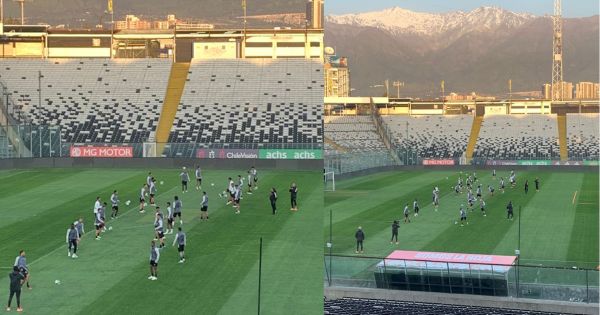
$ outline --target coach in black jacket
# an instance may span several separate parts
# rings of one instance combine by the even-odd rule
[[[359,225],[357,232],[356,230],[355,237],[357,242],[357,246],[356,253],[363,253],[363,242],[365,238],[365,235],[360,226]]]

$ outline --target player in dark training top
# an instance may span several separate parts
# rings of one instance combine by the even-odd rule
[[[539,192],[539,186],[540,182],[538,177],[537,176],[535,180],[534,180],[536,191],[537,192]]]
[[[395,243],[398,244],[398,232],[399,226],[400,226],[398,221],[396,220],[394,220],[392,226],[392,237],[390,241],[390,245],[391,244],[394,242],[395,239]]]

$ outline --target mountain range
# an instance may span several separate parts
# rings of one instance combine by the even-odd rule
[[[351,84],[357,95],[382,95],[382,88],[369,88],[381,84],[385,79],[403,81],[405,85],[400,92],[403,96],[431,98],[441,96],[440,81],[445,80],[445,92],[469,93],[475,90],[478,94],[504,96],[508,90],[508,79],[512,80],[513,91],[526,91],[541,90],[541,84],[551,81],[552,47],[552,21],[551,17],[513,12],[496,7],[481,7],[468,12],[458,11],[438,14],[417,12],[395,7],[383,11],[341,15],[331,15],[326,17],[325,34],[326,45],[335,48],[337,56],[347,56],[351,73]],[[564,79],[571,82],[588,81],[598,82],[599,31],[598,16],[564,19],[563,33],[564,37]]]
[[[200,20],[225,26],[242,24],[239,17],[243,16],[242,0],[113,0],[115,19],[122,19],[127,13],[150,18],[164,18],[168,14],[175,14],[178,18]],[[46,23],[53,25],[60,24],[71,25],[76,27],[87,24],[93,26],[101,20],[105,21],[109,18],[105,11],[109,0],[25,0],[25,15],[29,24]],[[247,1],[247,15],[262,15],[286,13],[305,13],[306,0],[261,0],[259,1]],[[20,17],[19,8],[17,4],[9,0],[5,0],[6,17],[15,19]],[[256,19],[248,23],[258,23]]]

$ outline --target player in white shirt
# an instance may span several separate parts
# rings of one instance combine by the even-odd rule
[[[139,202],[140,201],[139,207],[139,211],[140,213],[144,213],[145,212],[144,208],[146,204],[145,199],[147,188],[148,187],[147,184],[144,184],[141,189],[140,192]]]
[[[247,181],[248,189],[247,193],[249,194],[252,194],[253,186],[252,188],[253,179],[253,175],[252,175],[250,170],[249,169],[247,173],[247,177],[248,183]]]
[[[195,171],[196,185],[196,190],[200,190],[201,189],[202,181],[202,172],[200,166],[197,166]]]
[[[257,169],[253,166],[252,166],[250,171],[252,176],[253,182],[254,190],[257,190],[258,188],[258,180]]]

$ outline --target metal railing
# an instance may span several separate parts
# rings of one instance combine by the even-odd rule
[[[538,266],[520,264],[510,265],[497,265],[470,263],[450,263],[421,260],[407,260],[372,257],[325,254],[324,259],[325,266],[324,279],[327,286],[337,286],[451,293],[498,296],[589,303],[599,303],[599,271],[590,269]]]

